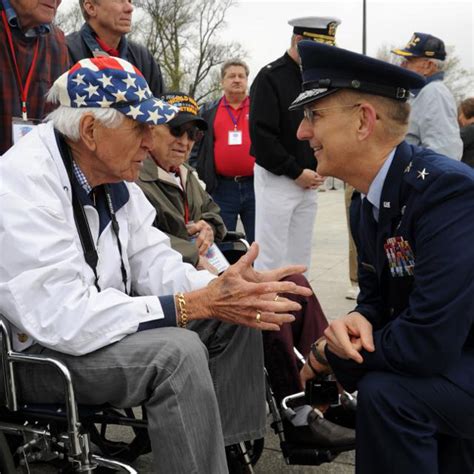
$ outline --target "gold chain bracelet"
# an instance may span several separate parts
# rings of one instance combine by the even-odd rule
[[[178,309],[178,326],[182,328],[186,328],[188,323],[188,315],[186,307],[186,302],[184,296],[184,294],[180,292],[176,294],[177,299]]]

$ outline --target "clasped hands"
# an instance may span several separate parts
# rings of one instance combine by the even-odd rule
[[[305,189],[316,189],[323,184],[326,178],[320,175],[315,171],[307,168],[302,171],[302,172],[295,180],[296,184]]]
[[[325,346],[334,354],[343,359],[351,359],[358,363],[363,363],[363,358],[360,352],[364,349],[369,352],[373,352],[375,350],[372,325],[363,315],[357,312],[353,312],[336,320],[331,322],[324,332],[325,340],[321,345],[321,352],[324,352]],[[300,371],[300,376],[303,387],[306,381],[315,377],[313,370],[309,366],[307,362]],[[320,363],[310,353],[309,357],[311,365],[317,372],[323,374],[328,373],[328,367]]]

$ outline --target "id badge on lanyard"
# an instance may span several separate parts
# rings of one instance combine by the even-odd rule
[[[17,117],[13,117],[12,122],[12,138],[13,144],[16,144],[18,141],[20,139],[26,135],[36,127],[40,122],[39,120],[27,119],[27,120]]]
[[[17,84],[20,94],[21,112],[22,116],[21,118],[15,117],[12,120],[12,140],[14,144],[21,138],[31,131],[40,121],[37,120],[28,119],[27,106],[28,94],[35,70],[39,54],[39,38],[36,38],[32,61],[28,71],[25,83],[23,83],[21,74],[17,60],[13,38],[7,19],[5,11],[3,9],[1,13],[2,20],[6,33]]]
[[[228,131],[228,145],[232,146],[233,145],[242,145],[242,131],[238,130]]]

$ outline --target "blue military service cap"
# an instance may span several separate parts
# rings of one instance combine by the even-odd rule
[[[445,60],[446,54],[444,42],[440,39],[429,34],[423,33],[415,32],[406,46],[402,49],[395,49],[391,51],[395,54],[404,57],[423,57],[441,60]]]
[[[342,89],[348,89],[386,97],[401,101],[405,101],[409,98],[411,89],[418,89],[424,86],[426,82],[422,76],[413,72],[383,61],[340,48],[312,41],[303,40],[298,45],[299,54],[301,58],[303,85],[301,94],[294,100],[289,109],[294,110],[323,97]]]

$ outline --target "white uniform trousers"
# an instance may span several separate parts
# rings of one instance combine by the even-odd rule
[[[317,208],[317,190],[307,190],[300,187],[291,179],[286,176],[278,176],[256,164],[254,170],[254,178],[256,209],[255,239],[261,249],[254,266],[258,270],[264,270],[273,269],[284,265],[299,264],[310,266],[313,237],[313,231]]]

